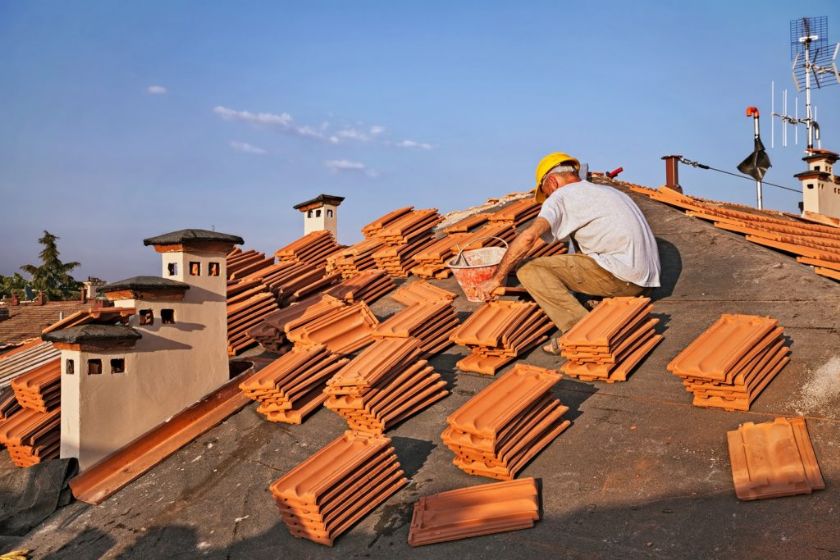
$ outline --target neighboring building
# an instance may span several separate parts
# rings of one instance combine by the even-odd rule
[[[301,211],[304,215],[304,235],[317,231],[325,230],[330,231],[337,239],[337,208],[345,198],[342,197],[322,194],[317,197],[307,201],[295,205],[294,209]]]
[[[226,313],[226,253],[243,241],[240,237],[211,231],[190,229],[179,231],[144,240],[144,245],[152,245],[162,256],[162,277],[140,276],[105,285],[101,289],[115,306],[134,310],[125,324],[85,324],[48,333],[43,336],[61,350],[61,458],[77,457],[82,470],[89,467],[197,401],[229,380]]]
[[[816,213],[833,218],[840,218],[840,177],[833,173],[833,166],[840,156],[832,151],[815,149],[802,159],[808,164],[809,170],[794,175],[802,183],[803,197],[803,211]]]

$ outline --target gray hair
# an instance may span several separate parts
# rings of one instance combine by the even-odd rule
[[[565,165],[561,164],[561,165],[556,166],[551,169],[546,173],[544,177],[547,177],[548,175],[570,173],[577,174],[578,170],[575,166],[571,165]]]

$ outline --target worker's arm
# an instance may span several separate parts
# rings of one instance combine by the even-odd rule
[[[503,285],[510,271],[516,266],[535,244],[539,238],[550,230],[550,224],[543,218],[537,218],[531,226],[517,236],[510,245],[501,262],[498,270],[494,277],[481,285],[479,289],[485,301],[492,299],[494,290]]]

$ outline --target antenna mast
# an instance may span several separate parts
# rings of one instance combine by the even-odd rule
[[[790,21],[790,37],[793,81],[798,92],[805,91],[805,117],[800,119],[798,111],[798,97],[795,104],[794,117],[787,113],[787,89],[783,93],[784,114],[772,112],[772,116],[781,119],[783,128],[783,146],[787,146],[787,125],[805,125],[807,132],[807,152],[813,151],[815,142],[820,142],[820,131],[816,116],[816,110],[812,103],[812,89],[840,83],[840,75],[836,61],[840,47],[840,43],[830,47],[828,39],[828,17],[805,17]],[[771,82],[771,96],[775,105],[775,84]],[[771,133],[771,148],[775,134],[774,129]],[[798,129],[794,128],[795,136],[798,144]]]

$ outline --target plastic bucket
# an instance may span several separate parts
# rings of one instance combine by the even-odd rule
[[[462,250],[446,264],[452,271],[467,300],[471,302],[482,302],[478,289],[481,284],[491,279],[498,270],[501,261],[507,251],[507,242],[499,238],[493,238],[502,240],[506,247],[489,247],[471,250]]]

